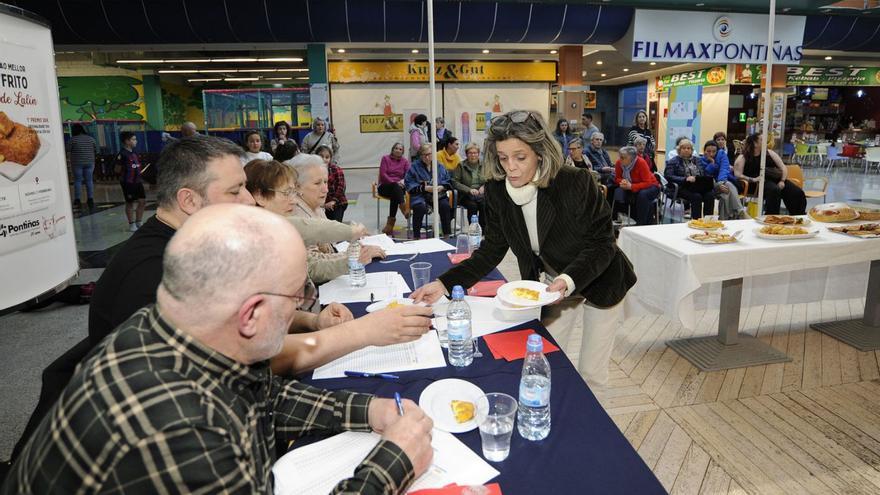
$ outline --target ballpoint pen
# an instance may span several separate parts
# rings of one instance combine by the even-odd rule
[[[399,393],[397,392],[396,391],[394,395],[396,404],[397,404],[399,415],[403,417],[404,413],[402,401]]]
[[[393,380],[400,379],[398,375],[389,374],[385,373],[375,373],[352,371],[344,371],[345,376],[349,377],[364,378],[379,378],[389,380]]]

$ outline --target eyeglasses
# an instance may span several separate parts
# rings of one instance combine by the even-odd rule
[[[282,297],[293,300],[297,308],[303,308],[301,307],[310,308],[317,300],[317,295],[312,295],[306,296],[304,292],[292,295],[265,291],[254,293],[254,295],[264,295]]]
[[[530,118],[536,119],[535,115],[529,111],[517,111],[511,113],[498,116],[495,117],[490,120],[490,129],[494,132],[506,134],[509,130],[512,124],[520,124],[525,122]]]
[[[274,189],[270,188],[266,190],[268,191],[275,192],[287,197],[294,197],[296,193],[296,190],[292,188],[288,188],[283,190]]]

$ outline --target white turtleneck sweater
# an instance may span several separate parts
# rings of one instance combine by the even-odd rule
[[[540,250],[537,221],[537,203],[538,189],[533,182],[518,188],[512,186],[508,180],[505,180],[505,186],[507,192],[515,204],[521,207],[527,229],[530,242],[530,246],[534,254],[540,255]],[[569,295],[575,290],[575,285],[571,277],[564,273],[558,275],[555,280],[560,278],[565,281],[567,288],[564,297]]]

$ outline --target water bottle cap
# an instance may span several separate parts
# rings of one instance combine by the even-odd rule
[[[478,217],[477,215],[472,215],[471,217],[471,221],[472,223],[477,221]]]
[[[464,291],[462,287],[463,286],[457,285],[453,287],[452,294],[452,298],[455,299],[462,299],[464,296]]]
[[[543,340],[541,336],[537,334],[532,334],[528,336],[527,345],[527,352],[542,352],[543,348]]]

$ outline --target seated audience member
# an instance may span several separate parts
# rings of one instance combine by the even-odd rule
[[[604,142],[604,134],[600,132],[593,132],[590,143],[586,148],[584,152],[592,166],[593,171],[599,174],[598,183],[607,186],[608,192],[607,201],[612,201],[614,190],[616,187],[614,173],[614,164],[611,160],[607,151],[602,147]]]
[[[322,158],[317,155],[301,154],[291,160],[291,165],[294,171],[295,193],[293,215],[308,218],[326,218],[324,211],[328,189],[328,173]],[[347,273],[347,252],[337,253],[330,243],[315,243],[307,245],[309,252],[322,259],[336,262],[341,271],[339,274]],[[363,245],[361,253],[361,262],[377,258],[385,258],[385,252],[377,246]]]
[[[473,215],[477,215],[481,228],[485,228],[485,223],[483,211],[484,195],[484,180],[482,176],[482,165],[480,161],[480,150],[478,144],[470,143],[465,148],[466,158],[452,173],[451,184],[458,192],[458,203],[467,209],[468,223]]]
[[[705,143],[701,161],[706,172],[715,179],[714,192],[719,201],[719,217],[723,220],[749,218],[739,198],[737,188],[734,182],[733,172],[727,159],[727,154],[720,151],[717,142],[713,140]]]
[[[344,391],[325,391],[271,373],[266,362],[280,351],[303,294],[306,251],[295,229],[285,219],[260,209],[239,205],[215,205],[203,209],[185,223],[168,245],[155,304],[147,306],[128,319],[88,357],[35,433],[3,484],[2,493],[272,493],[276,443],[283,445],[310,432],[375,431],[383,437],[351,474],[334,486],[334,493],[402,493],[430,464],[433,453],[430,443],[431,420],[411,400],[404,403],[405,414],[400,415],[394,400]]]
[[[432,164],[432,147],[428,142],[420,147],[418,158],[414,161],[405,176],[405,186],[410,195],[410,202],[413,215],[412,220],[413,234],[416,239],[420,238],[422,223],[429,209],[433,204],[433,192],[436,187],[438,191],[438,204],[442,233],[446,236],[451,235],[451,207],[446,193],[451,189],[451,181],[448,173],[444,166],[438,163],[437,173],[438,183],[435,187],[433,183]]]
[[[316,154],[322,158],[328,171],[328,191],[324,206],[325,214],[327,218],[342,223],[345,211],[348,205],[348,201],[345,193],[346,189],[346,185],[344,173],[341,167],[335,162],[333,152],[330,146],[324,145],[320,145],[317,150]]]
[[[721,131],[714,133],[713,138],[718,144],[718,149],[719,153],[726,153],[729,163],[733,164],[735,160],[738,155],[735,145],[731,142],[729,142],[725,133]]]
[[[653,154],[653,152],[649,152],[647,148],[648,141],[646,138],[639,136],[634,139],[634,145],[637,151],[639,157],[643,159],[648,165],[651,172],[654,173],[658,171]]]
[[[666,163],[664,175],[668,181],[677,184],[679,188],[678,193],[679,197],[688,201],[691,208],[691,218],[698,219],[704,215],[711,215],[714,210],[714,180],[711,174],[707,173],[699,157],[695,156],[692,142],[688,138],[683,138],[678,143],[676,156]]]
[[[458,153],[460,146],[460,141],[455,136],[449,136],[445,141],[439,144],[440,149],[437,153],[437,161],[445,167],[450,173],[456,169],[461,161],[461,158]]]
[[[568,120],[564,118],[560,118],[557,122],[556,129],[554,130],[553,137],[558,141],[560,146],[562,149],[564,157],[568,157],[570,152],[569,149],[569,143],[580,138],[571,130]]]
[[[278,145],[274,150],[273,155],[274,159],[283,163],[291,159],[300,153],[299,147],[297,145],[293,140],[288,140],[283,143]]]
[[[337,222],[320,221],[320,218],[311,219],[293,216],[297,204],[296,197],[296,176],[293,168],[276,161],[255,160],[248,163],[244,168],[247,179],[247,189],[253,195],[257,205],[290,219],[303,237],[320,240],[317,244],[329,244],[356,239],[355,235],[365,233],[366,229],[359,225],[351,226]],[[330,259],[309,251],[308,268],[309,280],[318,285],[324,283],[348,272],[347,257],[337,256]],[[363,246],[360,261],[365,264],[370,263],[373,250]],[[315,227],[297,224],[305,221],[316,222]]]
[[[410,145],[410,161],[415,161],[418,157],[419,151],[422,145],[430,142],[428,134],[430,131],[430,127],[428,117],[423,114],[418,114],[412,121],[409,129]]]
[[[256,130],[250,130],[245,135],[245,153],[241,163],[243,165],[252,160],[258,159],[265,160],[272,160],[273,158],[271,154],[263,150],[263,140],[260,132]]]
[[[449,129],[445,127],[445,119],[442,117],[437,117],[435,120],[436,127],[435,131],[435,135],[437,140],[438,151],[442,149],[445,145],[446,141],[454,135]]]
[[[619,150],[620,158],[615,165],[615,181],[618,187],[614,193],[614,201],[615,213],[629,209],[629,204],[635,204],[635,219],[638,225],[647,225],[651,223],[652,209],[660,191],[659,184],[643,158],[639,156],[636,147],[626,146]]]
[[[301,149],[305,154],[315,154],[319,145],[330,145],[334,155],[338,154],[339,146],[337,139],[333,133],[328,128],[328,124],[323,118],[316,118],[312,125],[312,131],[303,138]]]
[[[397,211],[399,206],[405,218],[409,219],[410,213],[409,209],[405,202],[404,177],[411,164],[404,156],[404,145],[398,142],[393,145],[390,154],[383,156],[380,162],[377,190],[378,194],[389,199],[389,215],[382,232],[388,235],[393,234]]]
[[[807,201],[803,190],[788,179],[788,171],[780,156],[774,150],[766,150],[766,157],[764,191],[764,214],[779,214],[781,210],[781,204],[784,200],[787,211],[791,215],[805,215]],[[747,137],[743,145],[742,153],[736,159],[734,166],[734,174],[737,179],[745,179],[757,189],[760,178],[760,164],[762,151],[761,134],[752,134]]]
[[[274,155],[278,146],[283,144],[289,141],[293,141],[293,137],[291,127],[286,121],[282,120],[275,123],[274,128],[274,138],[270,141],[270,145],[273,155]]]
[[[678,136],[675,141],[675,148],[667,151],[666,158],[667,162],[671,160],[676,157],[678,152],[677,150],[678,146],[682,140],[689,139],[687,136]]]
[[[596,182],[600,184],[600,174],[593,169],[590,161],[584,154],[583,144],[580,138],[576,138],[568,144],[568,155],[565,159],[564,165],[589,170],[592,174]]]

